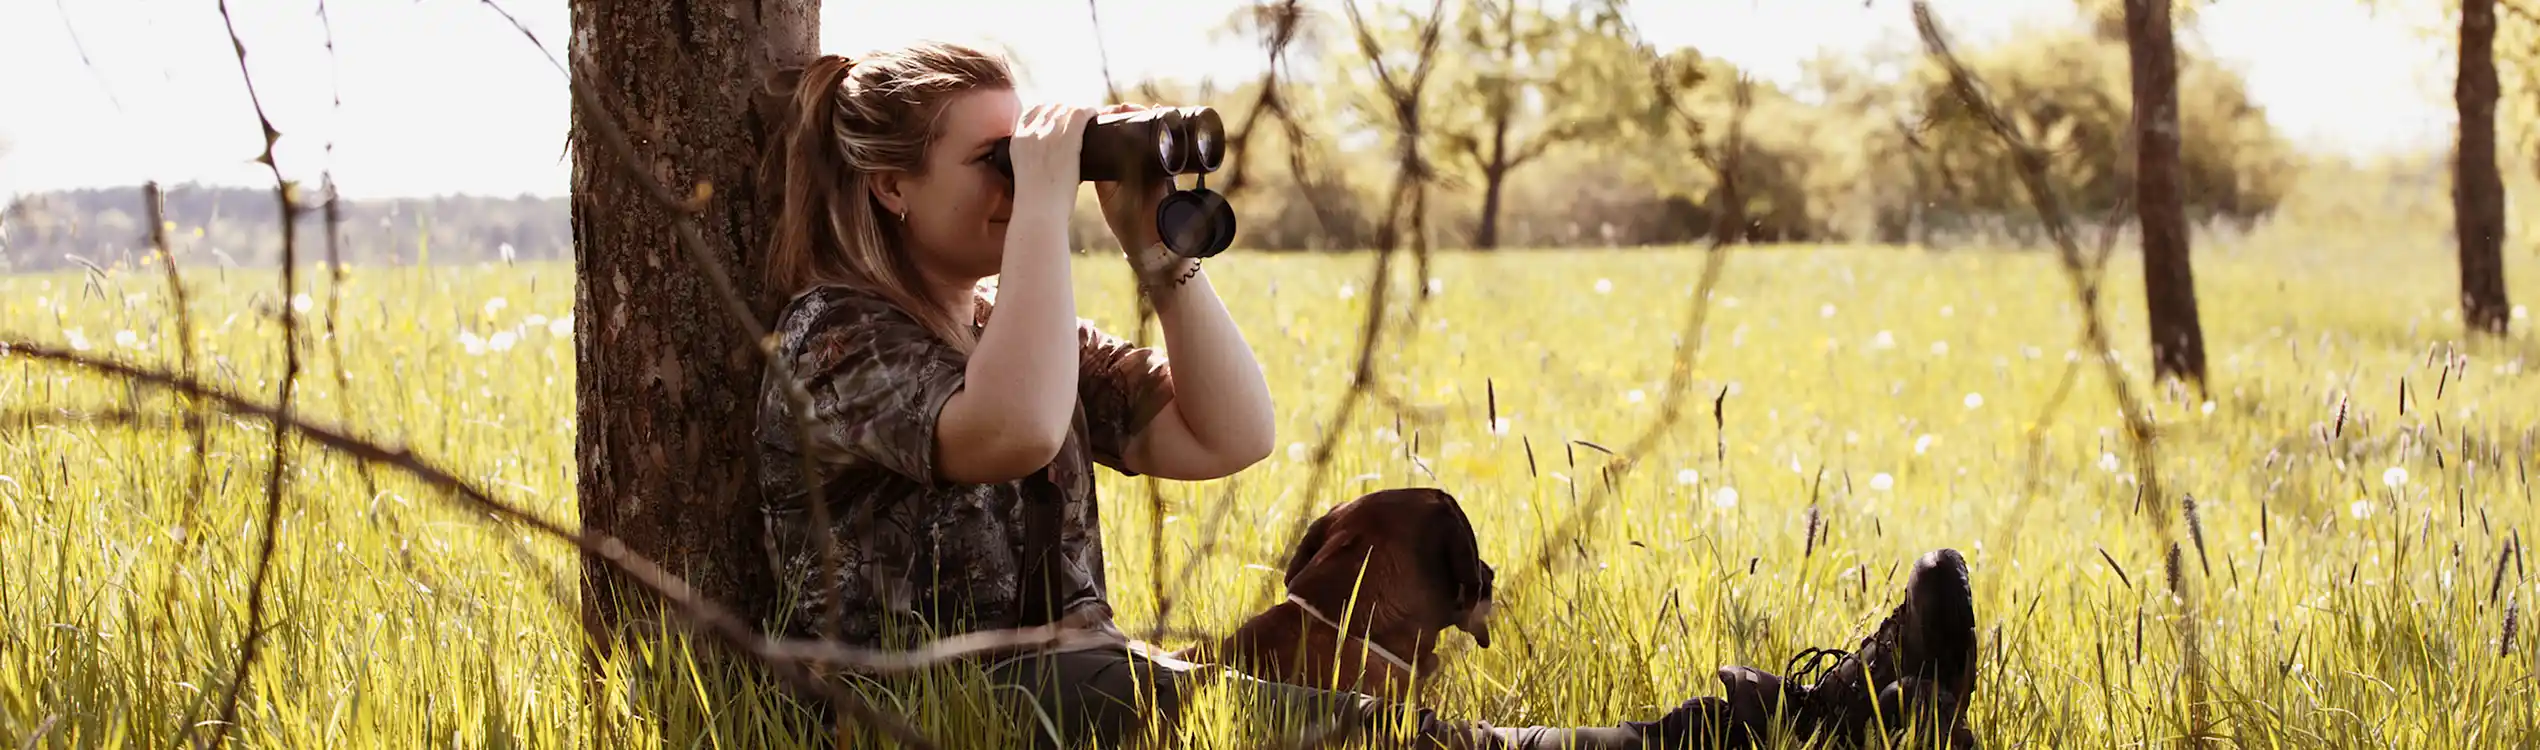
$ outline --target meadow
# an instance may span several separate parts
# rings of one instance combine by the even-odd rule
[[[1102,473],[1114,600],[1132,630],[1154,621],[1154,544],[1172,571],[1194,555],[1222,500],[1223,553],[1204,561],[1175,606],[1177,626],[1222,631],[1273,599],[1292,522],[1376,487],[1438,485],[1462,498],[1502,583],[1492,649],[1451,634],[1438,712],[1505,726],[1647,719],[1691,696],[1717,692],[1716,667],[1744,663],[1777,671],[1803,647],[1851,647],[1895,604],[1903,565],[1931,548],[1959,548],[1972,564],[1985,650],[1972,719],[1988,748],[2134,747],[2174,743],[2189,726],[2178,619],[2195,617],[2214,732],[2235,747],[2426,748],[2540,746],[2540,678],[2530,615],[2540,584],[2507,544],[2540,534],[2532,479],[2540,390],[2527,313],[2504,343],[2461,342],[2448,247],[2431,243],[2327,254],[2310,247],[2199,245],[2196,271],[2214,383],[2208,395],[2151,386],[2135,261],[2120,253],[2107,278],[2112,335],[2160,430],[2160,466],[2134,465],[2108,385],[2079,345],[2080,313],[2050,255],[1811,246],[1736,248],[1711,303],[1685,413],[1544,575],[1524,572],[1548,538],[1604,480],[1600,466],[1658,415],[1703,254],[1696,248],[1441,254],[1426,279],[1401,262],[1394,300],[1432,293],[1415,320],[1402,303],[1376,365],[1383,391],[1342,430],[1329,482],[1305,474],[1349,377],[1368,294],[1369,254],[1222,256],[1208,270],[1264,362],[1279,406],[1281,451],[1227,481],[1160,484],[1160,538],[1144,482]],[[488,520],[391,471],[366,480],[353,463],[299,443],[279,532],[266,639],[233,736],[248,747],[584,747],[769,747],[820,746],[819,720],[757,681],[705,663],[683,638],[642,645],[612,664],[606,690],[585,690],[567,547]],[[168,395],[0,354],[0,527],[0,742],[10,747],[160,747],[217,713],[244,619],[272,429],[254,417],[213,420],[199,528],[180,535],[194,462],[185,432],[82,424],[76,413],[119,405],[168,409]],[[311,325],[298,407],[310,417],[408,448],[562,524],[574,519],[572,267],[560,264],[351,269],[331,341]],[[0,278],[0,319],[7,334],[154,365],[175,363],[177,336],[192,335],[214,382],[269,401],[281,368],[275,273],[188,266],[195,331],[175,329],[160,267]],[[956,681],[886,699],[956,746],[991,746],[975,700]],[[1113,258],[1078,262],[1080,312],[1118,332],[1135,325],[1126,272]],[[2173,598],[2152,513],[2172,513],[2191,601]],[[2137,505],[2145,471],[2196,501],[2195,539],[2176,509]],[[1192,747],[1237,746],[1235,720],[1222,706],[1202,710]],[[325,274],[301,274],[312,317],[331,308]],[[2517,274],[2513,299],[2540,300],[2540,276]]]

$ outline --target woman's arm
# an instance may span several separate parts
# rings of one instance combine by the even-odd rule
[[[995,483],[1022,477],[1048,464],[1063,445],[1077,402],[1079,352],[1066,226],[1079,183],[1077,162],[1082,125],[1094,115],[1092,109],[1063,105],[1037,105],[1023,116],[1010,151],[1016,171],[1016,190],[1001,262],[997,309],[967,361],[964,387],[947,401],[936,424],[937,476],[958,483]]]
[[[1270,453],[1276,438],[1272,398],[1257,359],[1205,274],[1193,270],[1186,283],[1174,284],[1180,273],[1168,277],[1150,291],[1164,332],[1175,396],[1147,427],[1132,437],[1123,459],[1133,471],[1165,478],[1197,480],[1227,476],[1255,464]],[[1161,245],[1151,245],[1143,252],[1169,254]]]
[[[998,307],[966,363],[963,389],[946,401],[935,434],[939,476],[948,481],[973,484],[1002,482],[1025,476],[1047,465],[1059,451],[1071,422],[1076,401],[1079,358],[1064,214],[1018,204],[1010,222],[997,297]]]

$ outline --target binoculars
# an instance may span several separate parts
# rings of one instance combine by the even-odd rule
[[[1182,174],[1199,175],[1197,189],[1170,191],[1158,209],[1157,224],[1159,235],[1170,250],[1187,257],[1210,257],[1230,247],[1235,231],[1235,216],[1226,199],[1205,187],[1205,174],[1218,170],[1224,159],[1224,132],[1221,118],[1212,107],[1194,106],[1150,109],[1098,115],[1084,127],[1079,167],[1081,182],[1115,182],[1137,177],[1168,180]],[[1010,137],[993,144],[989,161],[1011,184],[1014,174],[1009,150]]]

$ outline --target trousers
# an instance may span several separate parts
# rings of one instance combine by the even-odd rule
[[[1210,683],[1231,693],[1237,733],[1309,745],[1326,741],[1371,740],[1366,746],[1466,750],[1612,750],[1654,748],[1661,744],[1641,721],[1598,727],[1494,727],[1487,723],[1447,720],[1429,709],[1395,704],[1364,694],[1265,681],[1224,667],[1160,661],[1119,646],[1017,657],[989,667],[989,680],[1021,699],[1013,701],[1026,722],[1037,722],[1038,748],[1122,748],[1137,740],[1181,731],[1192,695]]]

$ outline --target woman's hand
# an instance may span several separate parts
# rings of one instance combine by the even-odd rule
[[[1152,252],[1151,248],[1160,241],[1156,219],[1160,204],[1173,185],[1169,177],[1151,177],[1144,170],[1137,170],[1122,181],[1094,183],[1106,222],[1143,280],[1158,281],[1178,267],[1178,257],[1168,252]],[[1100,109],[1102,114],[1148,110],[1149,105],[1115,104]]]
[[[1077,188],[1081,180],[1081,157],[1084,127],[1095,115],[1095,109],[1071,104],[1045,103],[1031,106],[1019,118],[1008,148],[1008,157],[1013,168],[1015,209],[1019,212],[1028,211],[1051,213],[1064,217],[1072,211]]]

